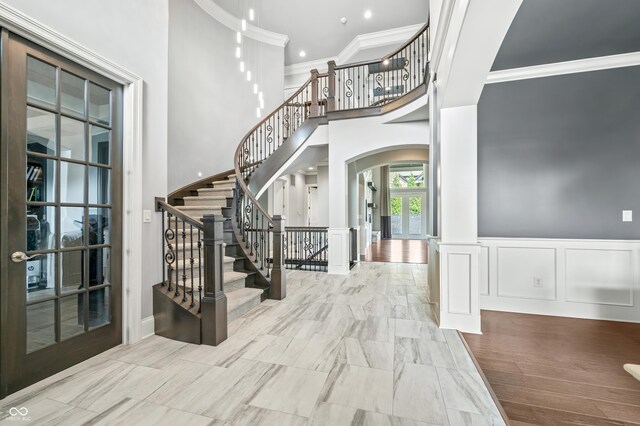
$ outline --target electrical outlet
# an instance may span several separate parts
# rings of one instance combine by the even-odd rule
[[[543,286],[543,282],[542,278],[538,277],[534,277],[534,288],[542,288]]]

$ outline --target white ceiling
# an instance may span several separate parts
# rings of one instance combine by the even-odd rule
[[[313,2],[305,0],[214,0],[218,5],[233,15],[246,18],[249,2],[256,5],[257,19],[256,25],[267,30],[287,35],[291,38],[285,49],[285,65],[288,65],[331,57],[336,55],[358,35],[397,28],[427,22],[429,12],[429,0],[327,0],[320,2]],[[369,19],[364,19],[364,10],[371,10],[373,16]],[[340,19],[345,16],[348,21],[346,25],[341,24]],[[303,58],[298,55],[302,49],[308,54]]]

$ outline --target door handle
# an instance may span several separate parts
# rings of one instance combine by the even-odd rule
[[[15,263],[20,263],[24,261],[30,260],[38,256],[40,256],[40,254],[36,254],[31,256],[27,256],[24,252],[19,251],[15,252],[11,255],[11,260]]]

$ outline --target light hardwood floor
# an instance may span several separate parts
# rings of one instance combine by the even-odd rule
[[[461,340],[455,331],[440,330],[432,320],[426,297],[426,265],[361,263],[347,276],[297,271],[288,273],[288,297],[282,301],[266,301],[231,324],[229,339],[217,347],[192,345],[153,336],[131,346],[120,346],[50,378],[0,402],[0,411],[7,413],[10,407],[26,407],[34,423],[169,425],[183,424],[278,425],[503,425],[502,419]],[[8,422],[8,413],[0,416]]]

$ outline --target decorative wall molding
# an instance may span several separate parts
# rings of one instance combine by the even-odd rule
[[[240,19],[234,16],[215,3],[213,0],[194,0],[197,5],[199,6],[213,18],[233,31],[237,31],[240,27]],[[289,36],[270,31],[248,24],[247,29],[243,34],[248,37],[258,41],[280,47],[285,47],[289,41]]]
[[[300,75],[298,74],[308,73],[313,69],[317,69],[321,71],[326,71],[328,62],[333,60],[340,65],[346,64],[357,54],[362,50],[404,43],[417,33],[425,24],[418,24],[393,29],[359,35],[354,38],[337,56],[310,61],[289,65],[285,67],[285,76]]]
[[[491,84],[561,75],[595,71],[599,70],[610,69],[640,65],[640,52],[630,53],[592,58],[526,67],[495,71],[490,72],[486,82],[487,84]]]
[[[123,85],[123,191],[123,264],[122,305],[123,343],[133,343],[140,339],[141,317],[142,247],[142,184],[143,108],[143,80],[135,74],[99,55],[4,3],[0,2],[0,26],[37,44],[90,69]]]
[[[481,283],[481,309],[583,318],[640,322],[640,241],[630,240],[593,240],[481,238],[482,251],[480,255],[481,269],[486,271],[486,275],[480,277],[481,282],[487,280],[486,290]],[[536,285],[536,279],[542,279],[540,283]]]

